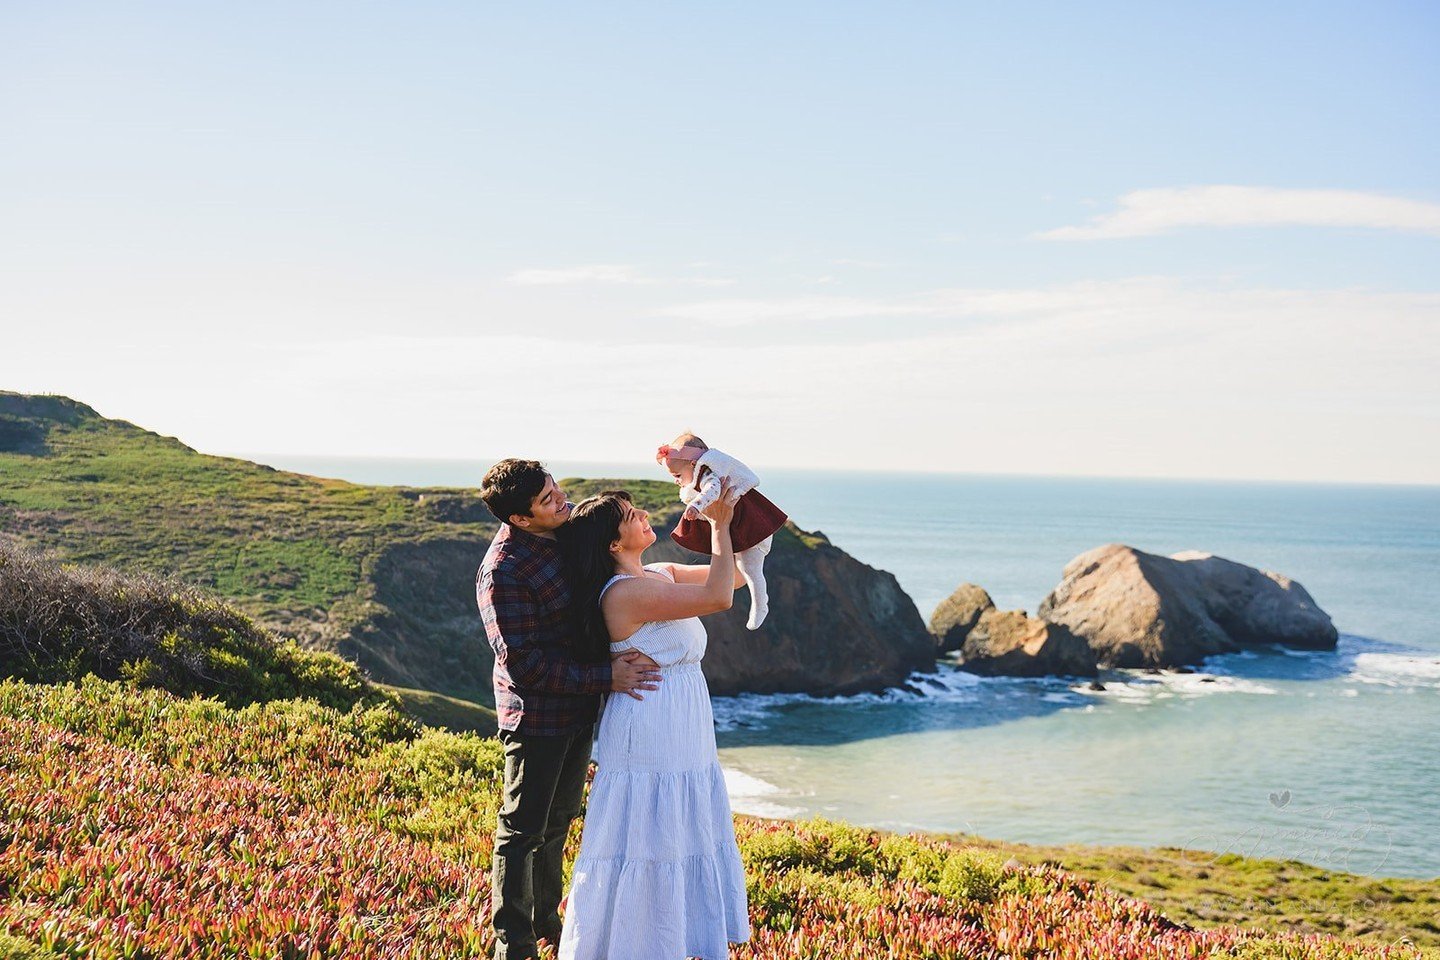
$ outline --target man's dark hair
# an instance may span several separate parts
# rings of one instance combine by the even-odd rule
[[[546,468],[540,461],[509,458],[494,464],[486,473],[482,481],[480,494],[488,509],[497,520],[508,523],[512,515],[531,516],[532,502],[545,486],[548,475]]]

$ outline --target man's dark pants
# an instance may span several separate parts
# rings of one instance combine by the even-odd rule
[[[593,723],[570,734],[555,736],[524,735],[506,731],[499,732],[505,755],[503,799],[498,818],[492,871],[492,918],[496,935],[495,960],[522,960],[535,956],[537,936],[558,944],[562,924],[558,911],[562,895],[564,846],[570,822],[579,814],[593,738]]]

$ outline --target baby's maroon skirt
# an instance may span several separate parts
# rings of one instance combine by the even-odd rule
[[[752,547],[779,530],[788,519],[787,515],[757,490],[753,490],[740,497],[736,504],[730,528],[733,550],[737,553]],[[686,520],[683,516],[671,536],[676,543],[694,552],[707,555],[711,553],[711,524],[703,517]]]

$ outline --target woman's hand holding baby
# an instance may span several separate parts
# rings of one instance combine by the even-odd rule
[[[715,527],[729,527],[735,511],[735,502],[727,496],[730,486],[728,480],[723,483],[721,493],[713,502],[702,511],[702,515]]]

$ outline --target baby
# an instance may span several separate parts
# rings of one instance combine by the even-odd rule
[[[756,630],[768,613],[768,598],[763,566],[772,544],[772,536],[787,520],[787,515],[756,490],[760,480],[752,470],[738,460],[708,446],[695,434],[683,433],[669,444],[658,447],[656,460],[665,466],[680,488],[680,497],[687,507],[671,537],[679,544],[697,553],[710,554],[711,536],[709,523],[699,514],[721,495],[722,483],[728,482],[728,498],[736,503],[731,525],[731,537],[738,569],[750,590],[752,605],[746,628]]]

